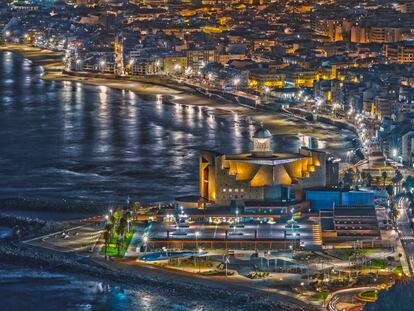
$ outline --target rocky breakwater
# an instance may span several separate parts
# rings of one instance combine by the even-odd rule
[[[142,269],[137,269],[122,261],[106,261],[99,259],[94,260],[90,258],[73,253],[66,253],[29,245],[21,241],[36,234],[40,235],[64,229],[63,223],[8,217],[0,217],[0,223],[16,227],[20,235],[15,234],[11,240],[0,242],[0,261],[4,263],[10,263],[28,267],[40,268],[49,271],[71,273],[88,275],[104,281],[113,282],[125,285],[133,289],[143,289],[154,292],[167,297],[173,297],[180,301],[193,301],[195,305],[200,301],[222,310],[235,310],[239,309],[248,310],[274,310],[287,311],[312,310],[314,309],[292,298],[273,293],[267,293],[247,287],[189,276],[181,276],[177,277],[162,270],[149,273]]]

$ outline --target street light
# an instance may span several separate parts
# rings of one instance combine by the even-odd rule
[[[147,251],[147,246],[148,238],[149,237],[145,236],[144,235],[143,240],[145,248],[145,252],[144,250],[145,254]]]
[[[101,60],[99,64],[100,64],[101,70],[102,71],[104,71],[105,67],[104,67],[106,63],[105,60]]]
[[[235,78],[234,80],[233,78],[233,83],[235,87],[236,91],[237,89],[238,84],[239,86],[240,80],[239,78]]]
[[[185,69],[185,73],[186,75],[190,75],[192,72],[192,67],[190,66]]]
[[[200,233],[201,232],[196,231],[198,232],[195,232],[196,242],[196,247],[198,250],[198,237]]]

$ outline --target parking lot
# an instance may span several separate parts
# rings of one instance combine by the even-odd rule
[[[171,241],[178,240],[201,241],[237,240],[235,241],[276,240],[284,240],[288,242],[292,240],[300,240],[302,246],[307,246],[314,245],[314,239],[312,229],[312,223],[308,221],[300,221],[293,225],[289,225],[285,222],[272,224],[266,223],[237,223],[233,225],[225,224],[191,223],[153,223],[151,230],[148,235],[150,240],[163,240],[167,239]]]

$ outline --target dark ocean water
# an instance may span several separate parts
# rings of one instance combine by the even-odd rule
[[[160,294],[156,289],[148,290],[127,287],[95,279],[80,276],[49,272],[0,264],[0,272],[1,310],[13,311],[28,310],[51,311],[62,310],[66,311],[107,310],[121,311],[126,310],[160,310],[214,310],[214,307],[208,306],[202,302],[193,302],[190,297],[186,299],[171,297],[166,297]]]
[[[106,202],[123,201],[130,195],[131,200],[150,201],[161,201],[170,200],[177,196],[197,193],[198,181],[198,153],[200,149],[212,149],[224,152],[239,152],[249,150],[251,136],[255,129],[255,124],[250,117],[238,114],[228,113],[206,107],[183,106],[171,103],[159,96],[141,96],[129,91],[114,90],[103,86],[99,87],[89,86],[74,82],[41,81],[42,69],[12,53],[0,53],[0,198],[62,199]],[[309,137],[299,139],[295,135],[274,137],[274,149],[295,152],[301,144],[311,144],[335,151],[352,146],[352,135],[345,130],[338,136],[334,127],[320,125],[317,130],[330,137],[330,141],[318,141]]]

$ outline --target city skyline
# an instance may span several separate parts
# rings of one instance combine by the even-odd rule
[[[406,0],[357,2],[349,0],[315,1],[223,0],[13,0],[0,3],[0,268],[1,310],[83,310],[175,310],[382,310],[411,310],[414,261],[414,187],[414,4]]]

